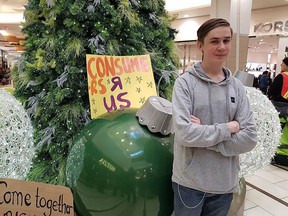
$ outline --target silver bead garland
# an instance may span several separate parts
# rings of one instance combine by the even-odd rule
[[[17,99],[13,95],[6,91],[0,88],[0,177],[3,178],[24,179],[29,171],[31,166],[32,160],[35,154],[35,151],[33,143],[33,129],[30,118],[23,107]]]

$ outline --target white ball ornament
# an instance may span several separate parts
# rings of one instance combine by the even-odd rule
[[[26,179],[25,178],[29,171],[31,166],[32,160],[35,154],[35,151],[33,143],[33,129],[30,118],[21,104],[16,99],[13,95],[6,91],[0,88],[0,178]]]
[[[241,177],[252,174],[265,165],[270,163],[273,156],[274,156],[277,147],[280,143],[281,131],[280,119],[279,121],[278,113],[274,107],[271,101],[259,90],[253,87],[245,87],[247,95],[249,99],[253,112],[254,117],[256,124],[258,140],[256,147],[251,151],[240,155],[240,171],[239,176]]]

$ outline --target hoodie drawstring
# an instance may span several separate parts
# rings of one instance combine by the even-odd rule
[[[212,110],[212,105],[211,100],[212,102],[211,97],[211,85],[209,81],[208,83],[208,96],[209,110],[210,115],[211,113],[210,123],[211,125],[214,124],[214,116]]]
[[[226,107],[228,114],[229,117],[228,122],[233,120],[231,116],[230,107],[230,99],[231,101],[229,91],[230,80],[227,80],[226,91]]]

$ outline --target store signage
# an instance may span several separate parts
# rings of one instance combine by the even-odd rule
[[[284,22],[282,21],[268,22],[255,24],[254,27],[254,33],[283,33],[288,32],[288,20]]]
[[[9,30],[8,26],[0,26],[0,30]]]

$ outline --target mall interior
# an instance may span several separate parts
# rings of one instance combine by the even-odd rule
[[[226,19],[230,22],[234,32],[231,52],[226,62],[226,66],[234,73],[238,71],[242,71],[257,77],[265,71],[270,72],[272,81],[280,71],[280,66],[283,58],[288,56],[288,0],[231,0],[185,1],[166,0],[166,9],[172,18],[171,27],[177,30],[175,37],[176,51],[180,61],[178,71],[180,75],[187,66],[200,61],[202,56],[196,45],[197,41],[196,31],[202,23],[212,17],[221,17]],[[246,189],[245,204],[242,212],[236,215],[253,216],[284,216],[288,215],[288,167],[282,166],[276,166],[272,164],[268,164],[253,174],[245,176],[246,184]],[[0,70],[0,88],[13,89],[13,80],[10,73],[18,59],[25,50],[24,42],[26,37],[20,33],[18,27],[23,20],[18,23],[9,23],[10,18],[4,18],[1,13],[6,14],[5,5],[12,1],[0,0]],[[17,16],[25,9],[18,9],[14,11]],[[20,8],[27,1],[18,1]],[[5,31],[13,35],[3,35]],[[196,5],[190,5],[191,2],[197,2]]]

